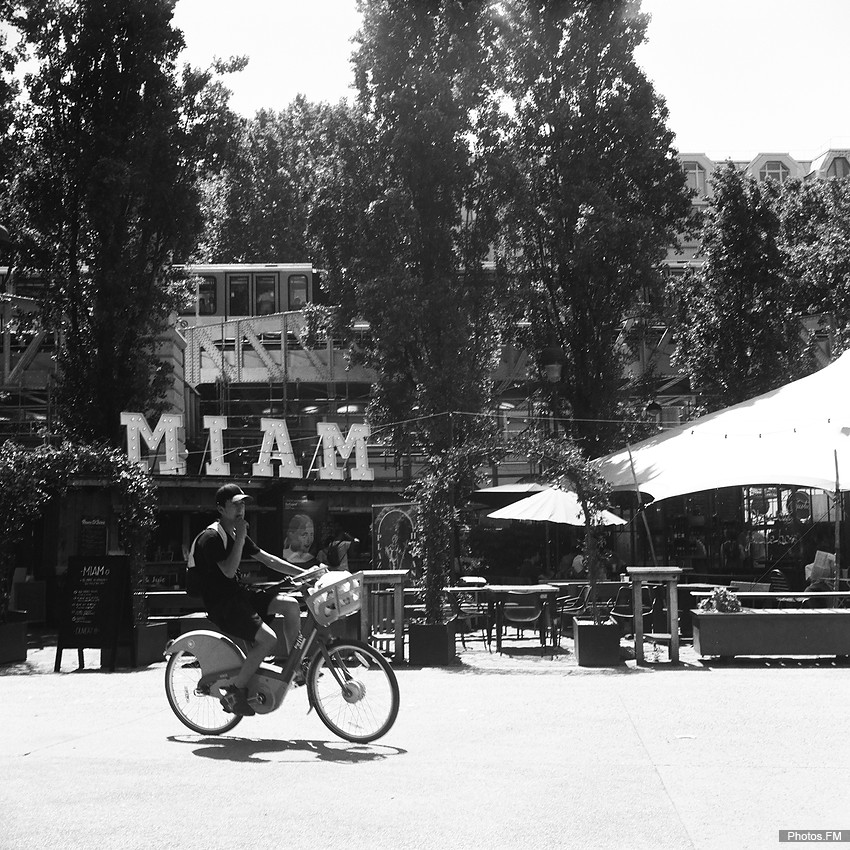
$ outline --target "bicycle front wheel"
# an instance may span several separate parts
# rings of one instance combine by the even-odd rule
[[[203,675],[199,661],[191,652],[177,651],[170,656],[165,670],[165,688],[168,701],[173,711],[184,724],[197,733],[214,735],[225,733],[237,725],[243,717],[225,711],[219,699],[204,693],[199,687],[200,680]]]
[[[315,655],[309,670],[307,683],[310,699],[323,723],[335,734],[350,742],[365,743],[378,739],[391,728],[398,714],[400,699],[398,683],[394,672],[384,657],[372,647],[355,640],[340,640],[332,643]]]

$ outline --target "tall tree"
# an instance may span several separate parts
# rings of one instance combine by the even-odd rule
[[[210,212],[203,251],[205,258],[215,262],[298,262],[308,259],[317,260],[307,238],[308,213],[315,190],[315,170],[324,153],[324,131],[333,109],[326,104],[311,104],[300,94],[288,107],[280,112],[261,110],[247,122],[235,139],[232,154],[226,167],[205,186],[205,204]]]
[[[553,391],[551,407],[566,399],[573,412],[572,433],[590,454],[599,454],[616,441],[623,412],[625,354],[620,337],[623,317],[638,293],[659,287],[658,267],[666,245],[672,244],[690,209],[684,177],[674,155],[666,107],[634,60],[634,51],[644,39],[647,19],[632,0],[514,0],[504,5],[506,12],[503,48],[504,84],[513,112],[506,145],[513,166],[512,177],[504,180],[505,244],[518,287],[526,293],[525,313],[532,326],[526,345],[538,351],[558,346],[565,356],[561,381]]]
[[[54,317],[64,332],[56,397],[65,429],[80,436],[117,441],[120,435],[120,410],[139,409],[152,414],[160,409],[169,374],[156,357],[155,343],[178,294],[165,273],[171,259],[189,253],[201,223],[195,181],[199,162],[209,164],[197,150],[201,142],[214,159],[228,119],[220,97],[207,99],[209,76],[187,69],[182,86],[175,74],[175,60],[183,45],[182,35],[171,23],[173,2],[164,0],[21,0],[12,19],[37,65],[26,81],[28,100],[21,110],[20,133],[25,142],[14,192],[22,231],[26,234],[32,264],[48,273],[52,288]]]
[[[452,448],[483,429],[479,420],[452,412],[475,413],[483,409],[489,394],[489,379],[499,348],[499,277],[485,274],[483,265],[494,219],[487,193],[481,189],[484,171],[469,143],[476,133],[477,117],[491,86],[494,22],[488,2],[365,0],[359,4],[364,19],[354,60],[359,101],[374,129],[377,170],[374,198],[362,218],[362,241],[357,257],[338,284],[354,289],[357,309],[371,324],[371,339],[365,346],[364,357],[377,373],[370,408],[371,422],[392,427],[394,445],[401,451],[413,441],[426,449],[438,469]],[[456,546],[453,534],[455,493],[469,481],[471,465],[465,462],[446,487],[436,488],[436,498],[423,500],[422,521],[427,545],[425,602],[429,619],[440,618],[439,595]]]
[[[482,187],[483,170],[468,141],[477,134],[476,117],[491,84],[493,21],[488,2],[453,3],[448,0],[413,4],[396,0],[361,2],[363,24],[354,61],[360,104],[374,127],[379,173],[373,199],[363,217],[361,250],[348,278],[356,288],[357,309],[372,323],[372,338],[365,355],[378,373],[372,408],[375,422],[399,422],[416,409],[419,423],[406,432],[436,451],[463,437],[464,423],[449,424],[447,411],[479,411],[488,394],[487,378],[499,345],[497,277],[483,273],[483,261],[494,234],[492,208]]]
[[[781,236],[790,283],[785,295],[792,298],[796,309],[801,315],[817,317],[808,323],[811,330],[826,330],[830,343],[830,354],[834,356],[850,348],[850,178],[804,181],[795,180],[784,184],[780,202]]]
[[[15,159],[14,151],[16,147],[17,135],[14,120],[14,105],[19,89],[19,85],[15,78],[16,52],[9,44],[9,33],[0,28],[0,223],[5,225],[8,208],[7,201],[10,183],[13,171],[11,167]],[[0,21],[9,19],[12,7],[12,0],[0,0]]]
[[[811,368],[802,331],[781,248],[778,202],[780,187],[773,181],[758,182],[728,163],[717,170],[712,179],[712,192],[701,238],[704,265],[669,287],[669,299],[674,306],[675,364],[689,376],[693,389],[699,392],[709,411],[719,409],[768,391],[806,373]]]

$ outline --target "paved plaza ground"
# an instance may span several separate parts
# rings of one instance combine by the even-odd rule
[[[162,662],[137,671],[100,672],[98,650],[86,650],[86,671],[76,671],[76,651],[65,652],[61,673],[53,674],[54,651],[49,636],[31,647],[27,664],[0,667],[0,848],[215,848],[277,846],[288,848],[523,848],[770,848],[778,846],[780,830],[842,830],[850,839],[850,737],[846,732],[850,667],[830,659],[753,659],[721,664],[702,663],[686,645],[675,668],[648,645],[646,666],[628,660],[614,669],[577,668],[568,638],[557,656],[543,655],[533,641],[508,642],[501,656],[472,643],[455,667],[436,669],[397,668],[403,702],[397,723],[384,739],[362,747],[335,739],[308,708],[304,689],[292,692],[276,714],[246,719],[225,737],[198,736],[182,726],[165,703]]]

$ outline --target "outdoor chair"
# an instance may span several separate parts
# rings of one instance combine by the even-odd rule
[[[614,605],[610,612],[610,616],[619,624],[623,636],[634,634],[634,615],[632,589],[629,585],[620,588],[614,601]],[[645,618],[649,616],[652,610],[653,602],[651,588],[644,584],[641,588],[641,603],[642,613]]]
[[[585,612],[589,596],[590,586],[585,584],[577,595],[571,596],[560,597],[557,602],[557,618],[561,633],[571,631],[572,627],[572,617]]]
[[[790,592],[790,588],[785,574],[779,569],[772,569],[768,576],[770,590],[774,592]],[[781,608],[788,607],[799,607],[799,601],[792,597],[787,598],[779,598],[777,601],[777,607]]]
[[[490,651],[490,644],[489,635],[491,630],[486,609],[481,606],[480,602],[473,600],[467,601],[473,594],[458,596],[451,594],[448,599],[451,612],[451,618],[456,624],[456,633],[460,636],[463,648],[466,649],[466,636],[480,630],[482,634],[482,639],[488,651]]]
[[[517,630],[517,639],[522,639],[525,629],[535,628],[543,645],[544,630],[547,625],[547,614],[544,600],[539,596],[530,596],[526,594],[508,594],[506,599],[502,603],[502,626],[511,625]],[[497,645],[500,645],[501,635],[497,634]],[[557,641],[557,634],[552,636]],[[553,630],[557,627],[552,623]]]

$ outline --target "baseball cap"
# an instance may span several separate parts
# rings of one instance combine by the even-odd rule
[[[229,501],[236,503],[251,500],[251,496],[245,494],[239,486],[235,484],[226,484],[219,488],[216,494],[216,504],[224,506]]]

